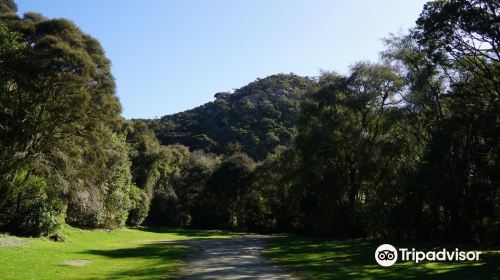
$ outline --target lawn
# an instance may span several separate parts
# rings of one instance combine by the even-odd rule
[[[195,231],[180,229],[167,229],[163,228],[147,229],[127,229],[110,231],[100,230],[85,230],[77,229],[66,226],[63,231],[69,240],[65,242],[56,242],[41,238],[17,238],[4,235],[0,235],[0,279],[147,279],[156,279],[173,278],[183,259],[188,253],[188,248],[183,245],[183,240],[195,238],[218,238],[228,236],[218,231]]]
[[[459,248],[463,250],[477,250],[482,251],[480,262],[469,262],[427,263],[423,262],[416,264],[411,262],[397,263],[390,267],[385,268],[378,265],[374,258],[375,249],[381,244],[390,242],[384,242],[369,240],[340,240],[322,239],[293,235],[285,235],[274,240],[266,250],[266,255],[277,263],[286,267],[302,279],[454,279],[500,279],[500,250],[486,250],[469,246],[444,246],[449,249]],[[440,246],[421,243],[417,244],[394,242],[395,247],[407,247],[425,251],[434,249],[445,248]]]

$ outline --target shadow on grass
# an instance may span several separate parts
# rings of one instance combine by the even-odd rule
[[[99,250],[95,249],[82,252],[82,253],[103,256],[109,258],[116,259],[118,264],[122,260],[138,259],[147,260],[147,264],[143,266],[137,267],[138,266],[123,268],[117,266],[114,272],[105,275],[105,279],[122,279],[127,278],[150,279],[158,279],[173,278],[178,267],[177,264],[189,254],[187,246],[181,241],[162,241],[154,242],[131,248],[125,248],[105,250]]]
[[[408,262],[402,263],[386,268],[379,266],[374,259],[374,253],[377,247],[384,242],[365,240],[349,240],[339,241],[304,237],[291,235],[275,239],[273,243],[268,247],[266,255],[272,259],[294,271],[306,279],[455,279],[500,279],[500,252],[483,252],[480,263],[469,262],[423,263],[416,264]],[[419,250],[426,250],[437,247],[423,244],[414,245]],[[408,244],[396,244],[396,247],[413,247]],[[467,251],[463,246],[458,247]]]
[[[199,245],[203,244],[204,240],[222,236],[234,236],[234,234],[219,230],[199,230],[165,227],[139,227],[134,229],[145,232],[156,233],[175,234],[181,237],[185,237],[188,239],[176,240],[153,241],[130,248],[102,249],[93,249],[80,252],[80,253],[106,257],[113,260],[114,268],[104,276],[107,279],[122,279],[126,278],[143,279],[158,279],[173,278],[179,267],[179,263],[187,257],[193,244]],[[92,277],[80,279],[94,279]]]

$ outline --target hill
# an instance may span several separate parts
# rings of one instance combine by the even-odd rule
[[[215,95],[216,100],[190,110],[170,115],[166,115],[159,119],[148,121],[162,144],[167,145],[178,143],[188,146],[192,150],[202,150],[219,154],[240,149],[256,160],[261,160],[278,145],[289,145],[296,134],[296,123],[300,103],[305,93],[317,84],[314,79],[293,74],[278,74],[259,79],[231,93],[222,92]]]

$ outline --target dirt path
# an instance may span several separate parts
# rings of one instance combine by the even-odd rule
[[[272,265],[266,258],[261,255],[266,243],[272,237],[260,235],[248,235],[237,238],[217,239],[201,239],[188,241],[184,244],[191,247],[192,252],[181,272],[178,278],[183,280],[204,279],[219,279],[223,280],[244,279],[293,279],[290,274]]]

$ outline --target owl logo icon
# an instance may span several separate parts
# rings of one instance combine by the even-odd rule
[[[379,265],[386,267],[392,266],[392,265],[396,263],[398,256],[397,249],[393,246],[389,244],[382,244],[376,249],[375,254],[375,259]]]

